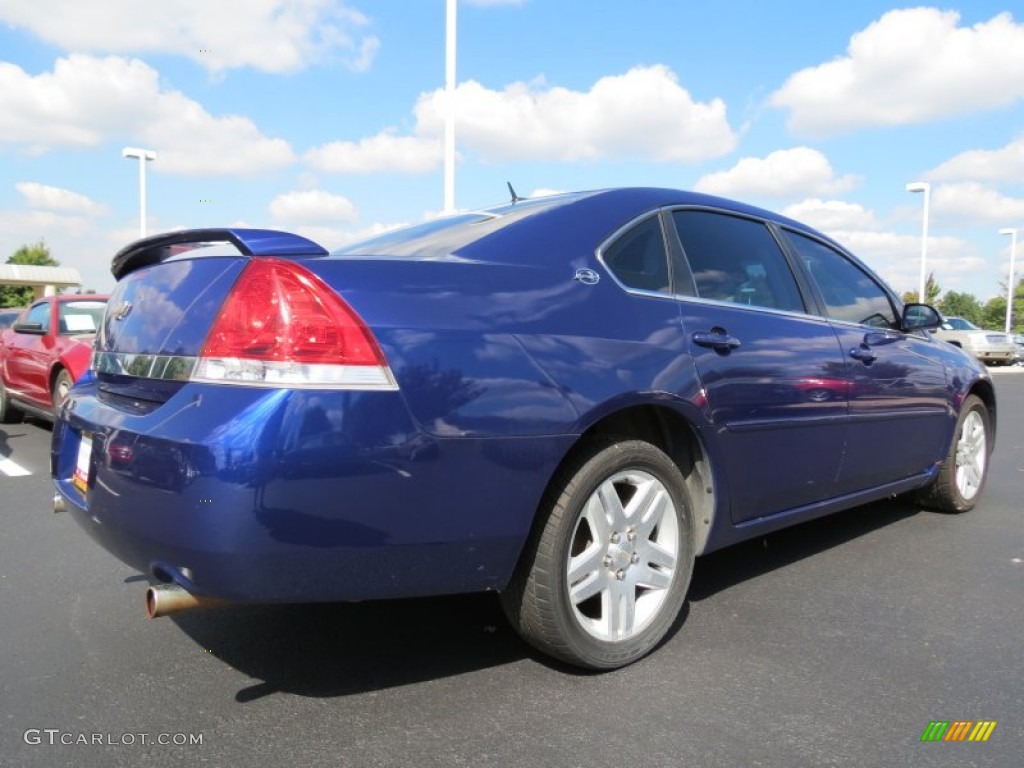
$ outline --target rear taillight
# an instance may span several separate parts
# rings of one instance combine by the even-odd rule
[[[329,287],[305,268],[293,262],[270,258],[254,258],[245,268],[224,303],[204,344],[192,379],[209,382],[280,386],[344,387],[395,389],[394,379],[372,334],[352,308]]]

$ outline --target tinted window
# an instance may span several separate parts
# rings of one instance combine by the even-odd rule
[[[383,256],[407,258],[446,258],[481,239],[521,220],[574,202],[586,196],[586,193],[551,196],[522,201],[481,211],[445,216],[416,225],[400,228],[332,251],[331,257],[358,256]]]
[[[620,236],[602,253],[602,257],[609,270],[625,285],[631,288],[654,291],[668,291],[670,284],[665,244],[659,217],[652,216],[635,225]]]
[[[35,305],[29,310],[24,319],[23,322],[27,324],[38,323],[44,331],[49,331],[51,308],[49,302],[39,304]]]
[[[783,254],[771,233],[763,223],[730,215],[696,210],[681,210],[673,212],[673,219],[695,282],[698,297],[792,311],[806,311],[795,280]]]
[[[877,282],[863,270],[837,251],[817,241],[793,232],[787,232],[790,240],[807,266],[822,294],[829,317],[838,320],[876,327],[897,327],[896,314],[887,294]]]

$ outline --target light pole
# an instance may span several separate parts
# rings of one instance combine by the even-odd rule
[[[1008,288],[1006,318],[1005,321],[1005,331],[1008,335],[1011,331],[1011,326],[1015,288],[1014,284],[1015,274],[1015,255],[1018,229],[1014,228],[1004,228],[999,230],[999,234],[1011,236],[1011,244]]]
[[[455,90],[456,68],[456,12],[457,0],[446,0],[446,23],[445,70],[446,74],[445,95],[446,112],[445,117],[444,174],[444,213],[453,213],[455,209],[454,171],[455,157]]]
[[[924,192],[924,198],[921,251],[921,263],[918,302],[925,303],[927,299],[926,292],[927,273],[926,269],[929,216],[930,186],[929,182],[914,182],[906,185],[906,190],[913,193]]]
[[[157,155],[155,151],[132,147],[127,147],[122,150],[122,156],[125,158],[137,158],[139,162],[140,217],[140,237],[146,237],[146,162],[155,160]]]

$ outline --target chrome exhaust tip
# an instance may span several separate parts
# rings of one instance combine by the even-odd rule
[[[194,595],[176,584],[153,585],[146,590],[145,602],[147,616],[151,619],[197,608],[210,607],[215,607],[226,604],[224,600]]]
[[[55,493],[53,497],[53,513],[61,513],[66,511],[66,503],[63,496],[59,493]]]

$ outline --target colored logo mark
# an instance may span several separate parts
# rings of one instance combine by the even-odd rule
[[[919,741],[926,742],[945,741],[950,742],[954,741],[958,742],[967,741],[983,742],[988,740],[995,728],[997,721],[930,721]]]

